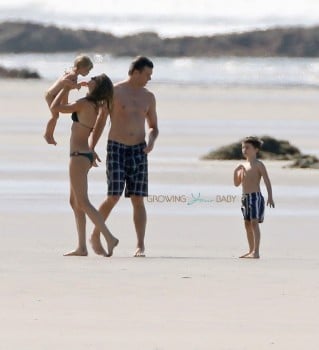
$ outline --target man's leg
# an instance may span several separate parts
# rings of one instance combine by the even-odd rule
[[[144,243],[146,226],[147,216],[145,207],[144,202],[144,197],[140,196],[131,196],[131,200],[133,207],[133,215],[135,228],[137,236],[137,246],[136,250],[134,254],[135,257],[144,257],[145,255],[145,245]]]
[[[100,205],[99,211],[105,222],[109,216],[110,213],[120,198],[120,196],[108,196],[104,202]],[[90,243],[91,241],[92,248],[96,254],[100,255],[107,256],[107,253],[103,247],[101,243],[100,237],[100,233],[99,228],[95,227],[91,236]]]

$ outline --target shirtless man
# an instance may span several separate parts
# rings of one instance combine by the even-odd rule
[[[260,180],[263,178],[268,194],[267,205],[274,208],[274,203],[272,193],[272,186],[265,166],[261,161],[257,159],[257,154],[262,145],[262,141],[255,137],[246,137],[242,143],[242,152],[247,161],[243,164],[239,164],[234,171],[234,185],[237,186],[242,185],[242,203],[241,210],[243,214],[248,243],[249,245],[249,252],[240,257],[243,258],[252,258],[257,259],[261,256],[259,255],[260,237],[260,232],[259,223],[262,223],[264,219],[264,208],[265,210],[264,198],[260,190]]]
[[[107,152],[107,169],[108,191],[107,197],[99,209],[105,221],[125,190],[125,197],[130,197],[133,208],[133,216],[137,239],[137,245],[134,257],[145,257],[145,247],[144,242],[147,217],[143,198],[148,195],[148,177],[147,154],[152,151],[158,132],[155,95],[145,88],[151,77],[154,65],[147,57],[137,56],[130,66],[127,79],[114,85],[114,101],[110,116],[111,125],[108,137]],[[101,135],[107,120],[107,114],[100,117],[93,133],[91,147],[93,151],[96,144]],[[91,237],[92,248],[99,255],[107,255],[101,244],[99,230],[95,228]],[[148,137],[146,142],[145,121],[147,122],[149,129]]]

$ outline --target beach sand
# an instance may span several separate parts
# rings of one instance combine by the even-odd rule
[[[287,169],[287,162],[265,162],[273,185],[276,209],[267,209],[262,231],[261,260],[237,259],[247,248],[240,208],[240,189],[232,187],[232,173],[237,161],[200,161],[200,157],[211,149],[240,139],[251,134],[266,134],[288,140],[305,152],[319,156],[318,135],[319,92],[311,89],[275,89],[223,88],[152,85],[158,101],[160,137],[150,158],[150,200],[146,201],[148,217],[146,258],[137,259],[132,257],[136,243],[130,202],[122,198],[106,224],[121,241],[112,258],[108,259],[94,255],[90,248],[87,258],[65,258],[63,253],[75,247],[76,237],[73,215],[68,205],[68,143],[70,119],[61,117],[56,131],[57,147],[46,145],[42,136],[48,112],[42,97],[49,82],[1,81],[0,85],[1,125],[1,161],[0,184],[1,188],[0,301],[0,343],[3,350],[109,349],[186,350],[240,350],[261,349],[296,350],[319,346],[318,330],[319,324],[319,268],[318,245],[319,207],[318,170]],[[91,171],[89,184],[91,201],[98,206],[105,196],[105,163]],[[97,148],[103,159],[106,140],[106,132]],[[88,233],[93,228],[88,221]]]

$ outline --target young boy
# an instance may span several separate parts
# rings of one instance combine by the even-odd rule
[[[262,141],[255,137],[246,137],[242,143],[242,152],[246,160],[246,162],[237,166],[234,171],[234,185],[238,186],[242,183],[242,204],[241,209],[244,217],[247,236],[249,247],[249,252],[240,258],[252,258],[257,259],[259,258],[260,234],[259,223],[263,223],[265,206],[264,203],[264,199],[260,191],[260,180],[263,178],[268,194],[267,205],[274,208],[274,202],[272,196],[272,188],[265,165],[257,159],[257,154],[262,145]]]
[[[80,55],[75,58],[73,66],[70,71],[66,73],[56,81],[53,84],[46,92],[45,97],[47,103],[49,107],[55,98],[58,94],[64,87],[75,88],[75,87],[79,89],[83,86],[87,86],[86,82],[77,83],[78,75],[86,76],[93,67],[93,63],[89,57],[84,55]],[[59,115],[60,114],[51,112],[51,117],[47,123],[46,130],[44,136],[45,140],[50,144],[57,145],[53,135]],[[68,101],[63,101],[66,103]]]

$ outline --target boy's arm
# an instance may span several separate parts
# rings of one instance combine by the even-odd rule
[[[268,205],[271,207],[275,207],[272,194],[272,186],[265,166],[261,161],[259,164],[260,171],[264,181],[267,191],[268,195],[267,204]]]
[[[156,101],[155,97],[152,93],[151,96],[151,102],[149,110],[146,118],[150,132],[149,132],[147,145],[144,150],[145,153],[149,153],[153,149],[155,141],[158,136],[159,133],[157,119],[156,105]]]
[[[234,185],[237,187],[242,183],[243,173],[245,170],[244,166],[241,164],[239,164],[235,169],[234,171],[233,178]]]

